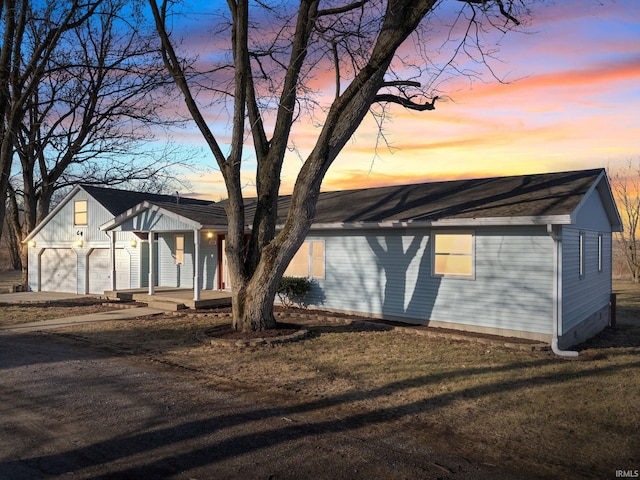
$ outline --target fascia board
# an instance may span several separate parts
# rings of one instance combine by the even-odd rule
[[[572,224],[572,219],[570,214],[565,215],[546,215],[538,216],[506,217],[492,217],[468,219],[445,219],[433,222],[431,226],[527,226],[553,224]]]
[[[500,217],[495,217],[460,219],[445,219],[433,221],[415,221],[411,222],[401,221],[377,222],[361,222],[312,224],[311,230],[366,229],[393,228],[425,228],[443,226],[449,227],[460,226],[464,227],[481,226],[521,226],[536,225],[559,224],[571,224],[572,220],[570,215],[547,215],[546,216]],[[282,228],[281,224],[278,228]]]

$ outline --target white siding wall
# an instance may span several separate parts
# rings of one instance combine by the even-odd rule
[[[139,213],[134,217],[128,220],[118,227],[117,230],[130,231],[166,231],[193,230],[193,224],[184,222],[172,216],[166,215],[154,210],[146,210]]]
[[[543,227],[505,229],[495,228],[476,229],[475,279],[436,278],[431,275],[431,244],[429,231],[412,229],[403,230],[334,232],[320,235],[313,233],[308,236],[308,240],[325,239],[326,279],[316,281],[315,304],[325,308],[404,318],[417,323],[425,323],[429,320],[550,334],[552,326],[552,305],[553,243]]]
[[[562,334],[574,327],[591,315],[609,304],[611,291],[611,251],[612,245],[610,232],[602,232],[603,246],[602,271],[598,271],[598,231],[584,230],[571,226],[564,226],[562,233],[563,260],[562,265],[563,280],[562,303]],[[582,230],[584,234],[584,275],[580,279],[579,270],[579,235]]]
[[[78,238],[77,234],[78,230],[83,232],[83,240],[85,243],[94,242],[108,242],[108,237],[105,232],[99,231],[99,226],[111,219],[112,215],[101,205],[85,192],[80,189],[42,229],[37,235],[35,239],[38,242],[51,245],[59,243],[64,243],[75,242]],[[87,200],[88,212],[88,226],[84,226],[78,227],[74,226],[74,200]]]
[[[200,283],[202,289],[210,290],[214,290],[218,288],[217,275],[217,246],[214,240],[208,240],[203,236],[201,237],[200,252],[200,263],[201,267],[200,274]]]
[[[158,281],[160,286],[164,286],[186,288],[193,288],[194,266],[194,247],[193,232],[178,232],[174,233],[162,233],[158,234],[158,256],[159,260],[158,273]],[[175,239],[176,235],[184,235],[184,263],[177,266],[175,258]]]
[[[76,285],[75,292],[82,294],[88,292],[88,280],[87,273],[89,252],[95,248],[110,248],[110,238],[106,233],[99,230],[100,226],[111,219],[112,215],[92,197],[82,190],[70,197],[66,202],[38,233],[33,238],[36,244],[35,248],[29,247],[29,288],[34,291],[38,289],[39,268],[55,268],[55,264],[51,265],[39,265],[40,256],[44,249],[72,249],[77,257],[76,262]],[[136,262],[138,257],[137,250],[130,246],[132,234],[128,232],[116,232],[116,248],[126,248],[131,256],[130,278],[135,279],[139,276],[139,268]],[[87,200],[88,216],[88,226],[74,226],[74,202],[78,200]],[[76,244],[79,238],[83,239],[83,247]],[[77,232],[82,232],[81,238]]]
[[[604,208],[597,189],[584,199],[581,207],[577,213],[576,224],[579,227],[591,230],[611,232],[611,225]]]

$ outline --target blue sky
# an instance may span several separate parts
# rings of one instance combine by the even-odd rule
[[[382,146],[375,150],[377,127],[370,117],[366,119],[326,176],[322,189],[327,190],[450,179],[607,167],[614,170],[630,160],[640,160],[640,9],[636,0],[565,0],[549,4],[537,4],[526,34],[511,33],[505,37],[492,36],[490,40],[499,42],[499,60],[491,63],[497,74],[510,83],[499,83],[488,75],[472,83],[465,77],[452,79],[440,86],[448,98],[433,111],[418,113],[394,108],[384,130],[392,149]],[[197,151],[197,161],[206,171],[188,175],[194,194],[216,200],[225,196],[222,178],[197,129],[192,126],[173,134],[173,139],[190,152]],[[183,35],[185,48],[192,52],[200,52],[202,60],[217,52],[214,39],[208,30],[212,16],[196,4],[190,4],[195,15],[176,23],[176,31]],[[291,139],[302,155],[311,148],[317,130],[308,119],[302,118]],[[291,190],[300,165],[299,155],[292,152],[285,162],[282,186],[283,194]],[[220,111],[209,111],[208,116],[223,139],[229,125]],[[246,194],[251,195],[254,164],[248,148],[245,171]]]

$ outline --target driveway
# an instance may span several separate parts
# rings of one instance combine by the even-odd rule
[[[478,466],[465,459],[431,451],[386,434],[381,436],[374,425],[346,425],[330,418],[319,419],[306,414],[304,408],[280,409],[251,402],[238,392],[226,391],[198,377],[196,373],[150,360],[85,344],[63,335],[43,331],[0,335],[0,479],[25,479],[358,479],[508,479],[521,477],[487,466]]]

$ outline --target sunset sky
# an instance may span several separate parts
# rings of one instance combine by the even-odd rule
[[[329,190],[489,176],[534,173],[604,167],[614,170],[631,160],[640,161],[640,11],[637,0],[564,0],[546,5],[537,5],[526,33],[511,33],[500,40],[498,60],[491,63],[493,69],[509,83],[499,83],[486,73],[480,81],[471,82],[464,76],[444,83],[439,88],[447,97],[445,101],[436,103],[436,110],[428,112],[411,112],[395,107],[391,109],[391,121],[385,125],[385,134],[393,149],[381,144],[375,152],[377,127],[371,118],[367,118],[329,171],[323,184],[323,190]],[[191,194],[216,200],[225,197],[223,180],[198,131],[195,127],[174,134],[174,140],[197,151],[197,163],[209,170],[205,173],[192,173],[187,176],[193,187]],[[200,21],[189,22],[189,30],[183,33],[186,46],[192,41],[194,50],[204,53],[208,40],[206,16],[200,16]],[[283,174],[282,193],[290,193],[301,161],[293,152],[286,160]],[[318,130],[310,122],[303,120],[292,139],[302,153]],[[255,165],[247,152],[246,173],[246,195],[252,195],[252,176]]]

